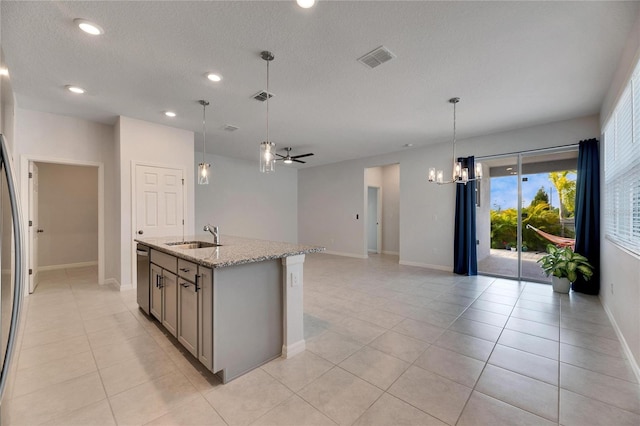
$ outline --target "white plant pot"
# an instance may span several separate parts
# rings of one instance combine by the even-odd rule
[[[554,276],[552,276],[552,287],[554,292],[563,293],[569,293],[569,291],[571,287],[571,282],[567,279],[569,278],[561,278]]]

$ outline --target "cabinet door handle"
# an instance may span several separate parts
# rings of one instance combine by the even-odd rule
[[[198,284],[198,281],[200,277],[200,275],[196,274],[195,277],[195,291],[198,292],[200,288]]]
[[[164,287],[163,283],[164,279],[164,276],[158,276],[159,282],[158,288],[162,289]]]
[[[187,288],[191,285],[188,283],[184,282],[180,284],[182,285],[181,286],[185,288]]]
[[[158,275],[156,275],[156,282],[155,284],[156,288],[159,288],[159,280],[160,276]]]

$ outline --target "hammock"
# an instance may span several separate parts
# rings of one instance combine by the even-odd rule
[[[559,247],[565,247],[570,246],[573,250],[575,246],[575,239],[564,237],[562,237],[547,233],[543,231],[536,228],[529,224],[525,228],[534,230],[537,233],[542,237],[546,239],[554,244]]]

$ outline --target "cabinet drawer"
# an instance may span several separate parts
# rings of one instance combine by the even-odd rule
[[[162,252],[157,251],[152,249],[151,251],[150,258],[151,262],[174,274],[177,273],[177,258]]]
[[[178,275],[183,278],[192,282],[195,283],[195,277],[197,273],[198,269],[197,264],[187,261],[183,259],[178,259]]]

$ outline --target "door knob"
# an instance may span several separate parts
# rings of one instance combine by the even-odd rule
[[[38,233],[42,233],[45,231],[42,229],[37,229],[36,233],[37,232]]]
[[[139,230],[138,233],[138,234],[142,235],[144,233],[143,230]]]

